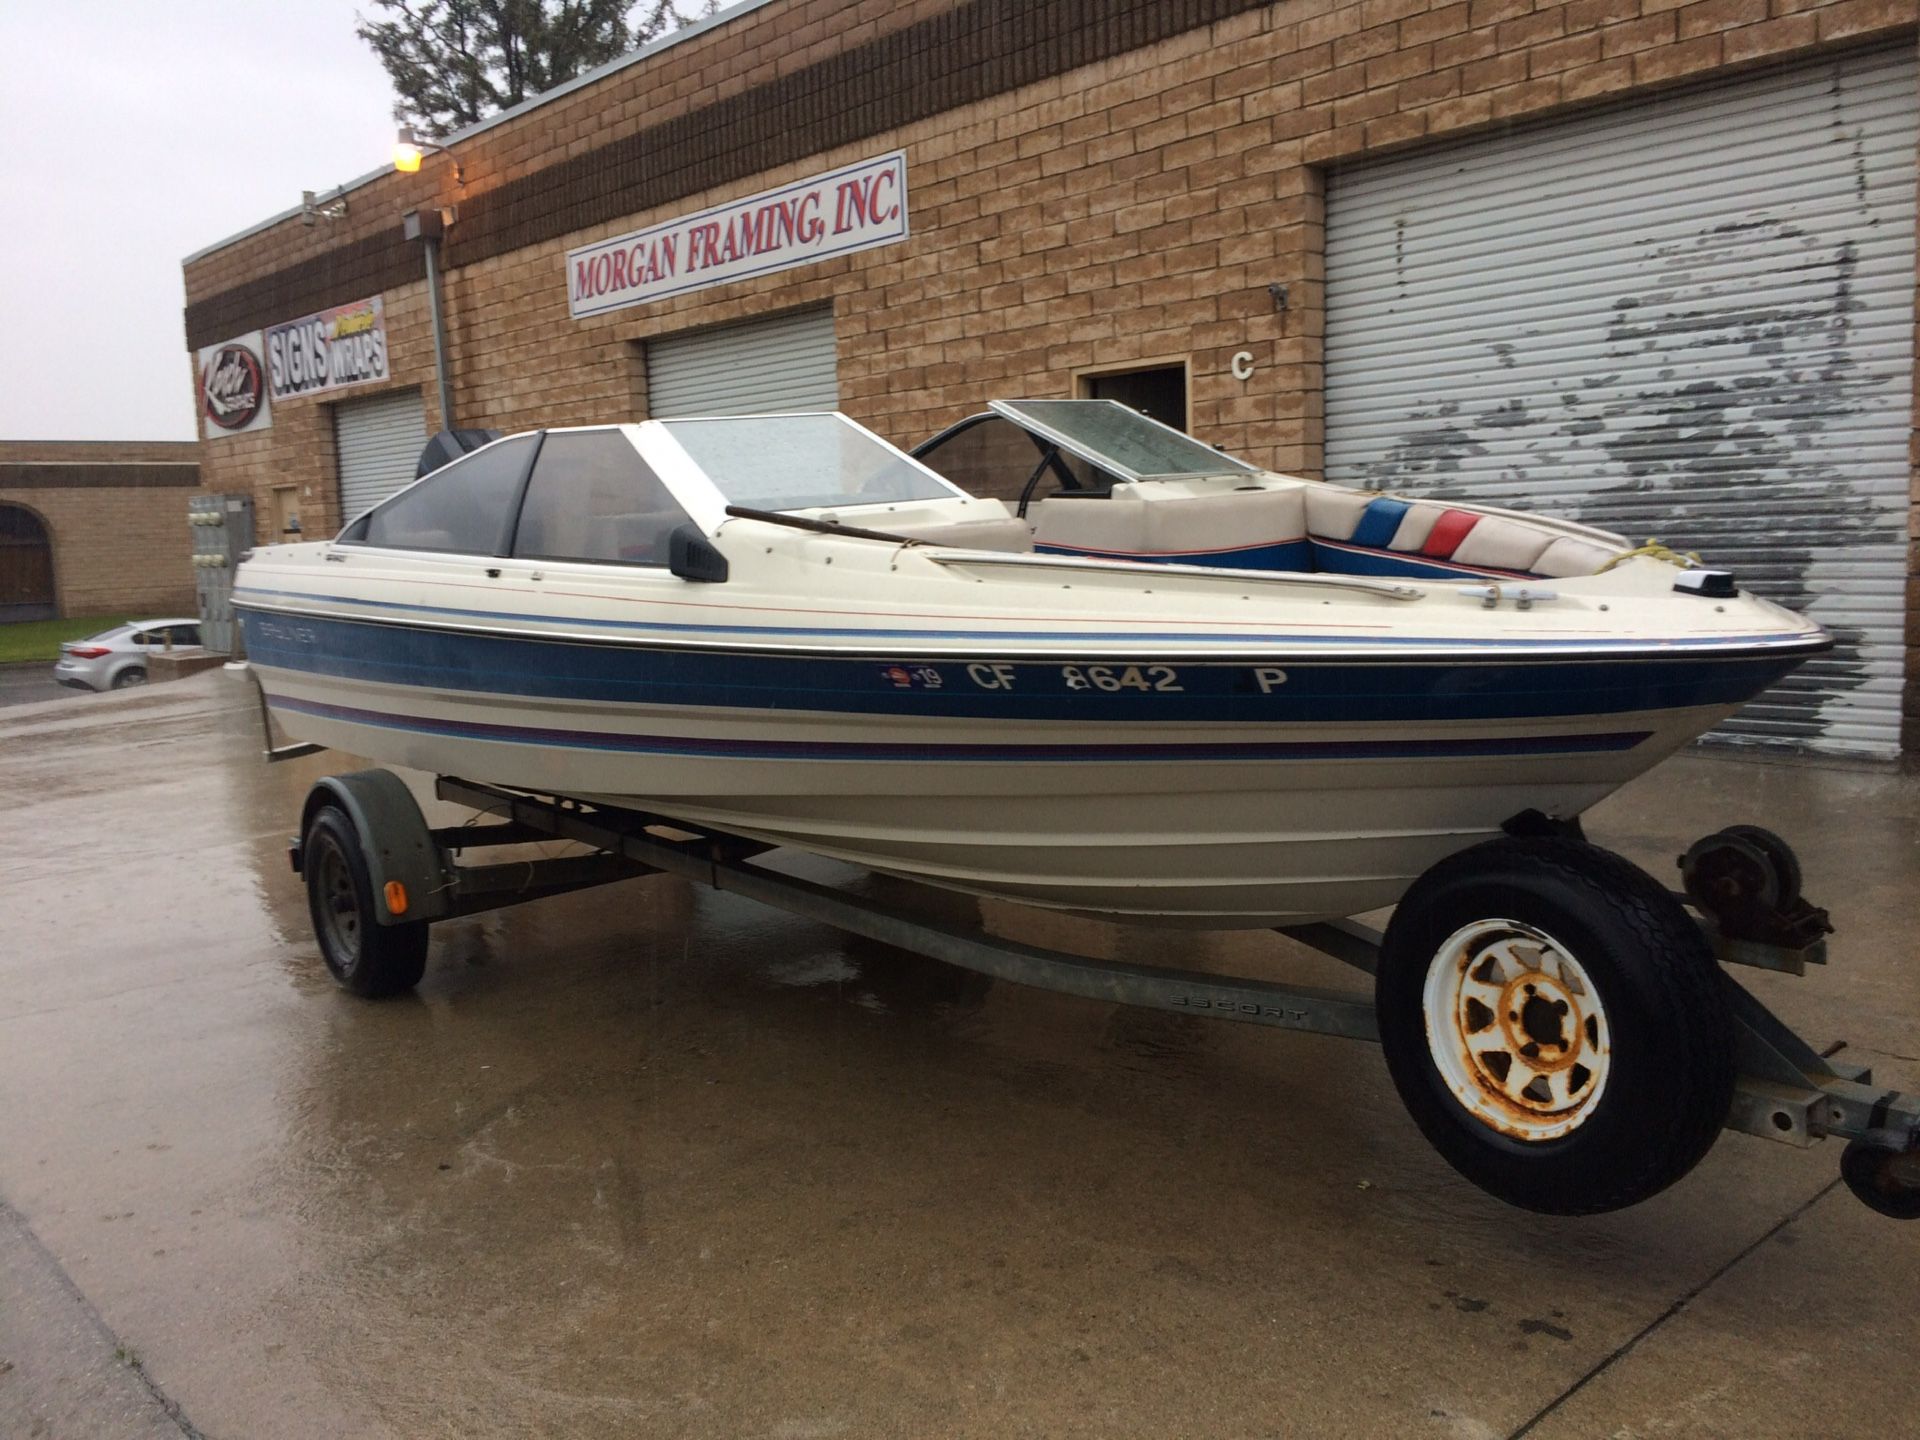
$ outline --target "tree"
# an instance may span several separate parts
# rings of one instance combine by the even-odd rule
[[[439,137],[535,96],[611,60],[685,22],[672,0],[649,0],[637,7],[632,0],[373,0],[383,18],[360,18],[355,33],[375,50],[396,88],[395,119],[429,136]],[[709,15],[718,8],[717,0],[705,0],[700,8]]]

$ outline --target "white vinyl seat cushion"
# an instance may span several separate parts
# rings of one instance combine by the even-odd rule
[[[1175,554],[1229,550],[1293,542],[1306,537],[1305,500],[1300,488],[1223,493],[1159,501],[1148,506],[1148,547],[1155,552]]]
[[[1449,507],[1429,502],[1413,501],[1388,545],[1395,552],[1417,552],[1425,545],[1438,519]]]
[[[1616,549],[1575,536],[1560,536],[1552,540],[1530,568],[1537,574],[1553,578],[1566,578],[1594,574],[1621,552]]]
[[[1130,554],[1178,556],[1215,553],[1300,541],[1306,534],[1304,486],[1279,489],[1220,492],[1194,496],[1171,496],[1149,500],[1118,494],[1106,500],[1048,500],[1038,510],[1034,539],[1040,544]]]
[[[1148,503],[1135,497],[1117,494],[1105,499],[1048,500],[1036,508],[1033,538],[1036,544],[1127,553],[1148,553],[1147,520]]]
[[[1351,540],[1363,514],[1377,496],[1356,492],[1329,485],[1304,485],[1306,529],[1312,536],[1342,542]]]
[[[1524,521],[1483,514],[1453,552],[1451,559],[1458,564],[1515,571],[1532,571],[1536,562],[1554,537],[1551,531]]]

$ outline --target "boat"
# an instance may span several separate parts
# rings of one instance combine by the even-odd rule
[[[1110,401],[999,401],[908,454],[839,412],[669,419],[502,436],[432,471],[323,542],[259,547],[239,565],[233,597],[250,663],[277,721],[293,739],[443,776],[647,815],[972,893],[1130,922],[1214,928],[1294,925],[1387,907],[1439,860],[1521,824],[1566,824],[1832,644],[1823,630],[1690,557],[1568,521],[1460,502],[1361,491],[1264,470]]]

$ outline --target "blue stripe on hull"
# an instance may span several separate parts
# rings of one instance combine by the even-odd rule
[[[1559,718],[1738,704],[1792,670],[1799,657],[1491,660],[1480,664],[1294,660],[1271,666],[1222,662],[1140,663],[1124,656],[1076,663],[933,657],[819,658],[612,644],[243,612],[248,653],[263,667],[404,686],[634,705],[715,707],[925,717],[1071,721],[1084,724],[1245,722],[1287,724],[1394,722],[1405,724]]]
[[[282,697],[271,702],[277,708],[353,723],[461,738],[618,752],[735,759],[1038,763],[1045,762],[1290,761],[1512,757],[1551,754],[1622,752],[1649,738],[1651,732],[1529,737],[1174,744],[1058,744],[1022,745],[723,740],[681,736],[641,735],[443,719]]]

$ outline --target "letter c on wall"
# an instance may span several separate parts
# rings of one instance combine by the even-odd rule
[[[1234,378],[1243,382],[1249,380],[1254,372],[1254,357],[1252,352],[1243,350],[1234,354],[1230,362],[1231,372]]]

